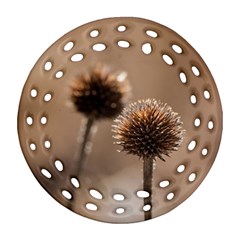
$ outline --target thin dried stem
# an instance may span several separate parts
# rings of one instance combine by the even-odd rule
[[[152,191],[153,173],[153,168],[154,160],[151,158],[145,158],[147,159],[143,159],[143,187],[144,191],[148,192],[150,197],[144,198],[144,205],[150,205],[151,209],[148,211],[146,211],[144,212],[145,220],[148,220],[152,218]]]
[[[88,144],[91,140],[91,135],[90,133],[94,123],[94,119],[93,117],[89,117],[86,124],[84,133],[83,140],[81,144],[81,147],[79,157],[79,165],[78,163],[76,173],[78,177],[80,176],[81,172],[82,171],[86,168],[87,160],[87,154],[86,150],[87,142]]]

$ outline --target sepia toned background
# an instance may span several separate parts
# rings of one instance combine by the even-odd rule
[[[240,20],[238,13],[237,1],[203,1],[199,2],[187,1],[124,1],[63,1],[14,1],[0,3],[1,47],[1,68],[2,72],[0,102],[2,111],[0,124],[1,142],[1,167],[0,182],[1,190],[0,205],[1,211],[0,218],[2,223],[0,234],[1,239],[14,239],[18,238],[31,239],[79,239],[87,237],[91,239],[122,239],[126,238],[143,239],[149,238],[186,239],[198,239],[218,237],[237,239],[240,235],[236,220],[240,212],[238,186],[239,179],[238,142],[240,131],[237,124],[239,115],[239,60],[238,62],[240,36],[238,24]],[[130,16],[146,18],[158,22],[171,28],[185,38],[200,54],[208,66],[216,82],[221,97],[224,117],[224,122],[222,142],[215,162],[206,179],[192,196],[174,210],[167,214],[149,221],[135,224],[118,225],[106,224],[87,219],[73,213],[59,204],[40,186],[28,167],[20,149],[17,133],[17,113],[21,92],[30,70],[43,52],[56,40],[67,32],[87,22],[102,18],[119,16]]]

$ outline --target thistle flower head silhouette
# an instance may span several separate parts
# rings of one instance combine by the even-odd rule
[[[182,128],[182,123],[177,113],[173,112],[170,106],[154,99],[149,99],[145,100],[141,100],[131,104],[124,109],[115,121],[116,125],[113,125],[113,131],[115,134],[116,144],[121,145],[123,150],[130,154],[136,155],[143,159],[154,159],[157,157],[164,161],[164,156],[169,156],[170,153],[177,150],[182,143],[184,131]]]
[[[91,117],[95,119],[112,118],[119,114],[127,101],[129,97],[130,90],[130,86],[126,77],[122,76],[120,78],[120,74],[114,73],[110,73],[107,68],[101,65],[97,65],[90,73],[83,74],[77,78],[72,87],[71,98],[75,106],[76,110],[84,114],[88,117]]]

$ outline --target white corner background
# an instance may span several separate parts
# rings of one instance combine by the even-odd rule
[[[71,0],[63,1],[43,0],[39,1],[15,0],[9,0],[0,2],[0,102],[1,106],[0,125],[0,145],[1,149],[0,166],[0,239],[6,240],[11,239],[106,239],[149,239],[196,239],[240,239],[239,219],[240,213],[240,153],[240,128],[238,124],[240,120],[240,23],[240,12],[239,1],[235,0],[222,1],[206,0],[196,1],[188,0],[149,0],[143,1],[126,0],[114,1],[98,0],[75,1]],[[97,19],[117,16],[132,16],[150,19],[170,27],[181,35],[198,51],[209,67],[214,77],[219,90],[222,102],[224,115],[224,126],[222,142],[215,163],[204,181],[193,195],[170,213],[147,222],[132,224],[118,225],[101,223],[84,218],[73,213],[59,204],[38,184],[27,165],[20,149],[17,134],[17,112],[22,88],[31,69],[42,53],[56,40],[67,32],[83,24]]]

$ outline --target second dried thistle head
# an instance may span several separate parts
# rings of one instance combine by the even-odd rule
[[[184,131],[182,128],[182,123],[177,113],[173,112],[170,106],[154,99],[149,99],[145,100],[141,100],[131,104],[128,107],[124,108],[122,112],[115,121],[116,125],[113,126],[113,131],[115,134],[114,138],[118,141],[115,143],[123,147],[122,151],[125,151],[130,154],[136,155],[143,159],[155,159],[157,157],[164,161],[164,156],[169,156],[170,152],[177,151],[183,140]]]
[[[103,119],[116,117],[120,113],[130,96],[130,86],[125,74],[123,73],[111,73],[104,65],[98,65],[90,72],[82,75],[78,77],[72,86],[72,91],[71,98],[74,104],[77,111],[81,113],[85,114],[86,117],[90,117],[96,119]]]

